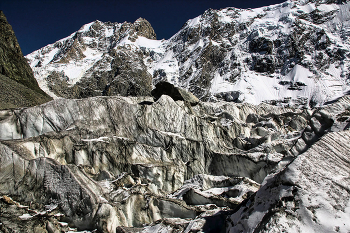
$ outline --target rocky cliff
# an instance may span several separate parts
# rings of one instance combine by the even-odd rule
[[[41,90],[26,59],[24,58],[14,33],[3,12],[0,10],[0,77],[2,94],[0,98],[0,109],[13,108],[18,107],[38,105],[51,100],[46,93]]]
[[[94,96],[109,96],[118,94],[124,96],[149,96],[152,89],[152,75],[147,71],[146,51],[132,45],[134,44],[151,43],[160,44],[156,40],[156,35],[149,22],[144,19],[140,18],[133,23],[116,23],[96,21],[89,24],[85,25],[79,30],[68,37],[47,46],[27,56],[34,71],[35,76],[43,89],[53,97],[76,98],[82,98]]]
[[[349,89],[348,82],[349,46],[346,34],[349,30],[349,3],[345,2],[339,3],[331,1],[288,1],[281,4],[255,9],[244,10],[233,8],[228,8],[220,10],[208,10],[202,15],[187,22],[181,30],[168,41],[165,59],[158,61],[154,68],[154,80],[168,80],[195,93],[201,100],[208,100],[223,99],[227,101],[258,103],[268,101],[272,103],[291,102],[314,106],[330,99],[341,96]]]

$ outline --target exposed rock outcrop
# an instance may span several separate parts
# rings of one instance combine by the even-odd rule
[[[193,106],[198,104],[199,102],[198,98],[196,97],[191,93],[185,90],[178,87],[175,87],[173,84],[166,82],[163,81],[156,84],[155,89],[153,89],[151,93],[157,101],[162,95],[166,95],[170,96],[173,100],[177,101],[178,100],[184,101],[188,103]]]
[[[134,46],[144,43],[151,43],[156,40],[156,35],[149,22],[144,19],[140,18],[133,23],[116,23],[96,21],[86,25],[72,35],[27,56],[31,62],[36,78],[43,89],[53,97],[76,98],[83,98],[95,96],[111,96],[115,95],[130,96],[150,96],[152,88],[152,76],[147,70],[146,60],[149,53],[146,49]],[[47,57],[47,53],[51,53],[52,56]],[[50,69],[53,65],[55,69]]]
[[[32,106],[44,103],[52,99],[46,95],[47,94],[40,89],[31,69],[25,58],[24,58],[11,25],[8,23],[4,13],[0,10],[0,69],[1,89],[2,91],[0,99],[0,109],[12,108],[28,106]]]

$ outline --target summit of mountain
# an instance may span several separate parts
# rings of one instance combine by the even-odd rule
[[[132,44],[153,43],[158,44],[154,30],[148,21],[140,17],[133,23],[126,22],[122,23],[101,22],[97,20],[83,26],[76,32],[65,38],[32,53],[27,56],[34,71],[36,77],[41,87],[53,97],[76,98],[80,98],[105,95],[107,96],[114,95],[133,96],[150,95],[152,88],[152,76],[148,71],[144,60],[145,52],[140,49],[132,49]]]

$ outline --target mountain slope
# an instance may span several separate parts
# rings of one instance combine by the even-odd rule
[[[149,95],[152,88],[152,76],[147,72],[147,68],[143,59],[145,51],[139,48],[144,44],[154,44],[158,46],[159,42],[155,41],[156,36],[152,27],[146,20],[141,18],[132,23],[105,23],[98,21],[93,22],[83,26],[80,30],[63,39],[32,53],[27,56],[33,69],[41,88],[54,97],[77,98],[82,98],[91,96],[112,95],[134,96],[145,95]]]
[[[46,95],[47,94],[40,89],[31,69],[23,55],[14,33],[3,12],[0,10],[0,74],[2,94],[0,100],[0,109],[9,108],[38,105],[46,102],[52,99]]]
[[[209,10],[199,17],[188,21],[182,29],[168,41],[167,54],[163,57],[169,57],[155,64],[155,79],[166,79],[190,90],[203,100],[214,99],[220,97],[229,100],[244,101],[252,103],[257,103],[267,100],[299,99],[299,102],[313,105],[340,96],[349,89],[348,77],[349,55],[349,42],[347,38],[350,20],[349,3],[339,4],[327,1],[288,1],[286,3],[255,9],[245,10],[233,8],[228,8],[220,10]],[[164,63],[172,64],[170,62],[178,64],[177,73]]]
[[[0,74],[0,89],[2,92],[0,96],[0,109],[5,109],[25,107],[35,106],[47,102],[52,99],[46,95],[39,94],[38,92],[34,91],[28,87],[9,78],[5,76]]]
[[[124,91],[128,85],[114,88],[114,82],[130,83],[142,77],[143,82],[134,84],[146,85],[149,89],[152,75],[154,85],[160,81],[167,81],[190,91],[202,100],[214,101],[221,99],[228,101],[258,103],[265,101],[279,104],[292,103],[314,106],[341,96],[349,90],[349,44],[348,38],[350,23],[349,3],[345,1],[301,1],[286,1],[288,2],[267,7],[246,10],[233,8],[218,10],[208,10],[202,15],[187,22],[181,30],[168,40],[157,41],[152,37],[143,34],[138,37],[126,36],[123,30],[113,30],[122,26],[116,23],[112,24],[97,22],[90,23],[69,37],[35,52],[27,56],[41,86],[53,96],[71,97],[55,89],[77,88],[75,82],[81,82],[78,86],[89,90],[80,97],[113,94],[130,95],[148,94],[148,92]],[[61,44],[69,44],[71,49],[61,49]],[[129,61],[134,63],[137,69],[127,65]],[[120,67],[119,60],[127,61]],[[74,60],[74,65],[66,62]],[[61,65],[64,60],[67,66]],[[51,83],[57,83],[56,87]]]

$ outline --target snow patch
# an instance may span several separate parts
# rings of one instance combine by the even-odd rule
[[[86,32],[90,30],[90,27],[95,23],[93,22],[86,24],[78,31],[82,32]]]
[[[33,216],[29,214],[24,214],[18,217],[22,220],[28,220],[34,217],[35,216]]]

